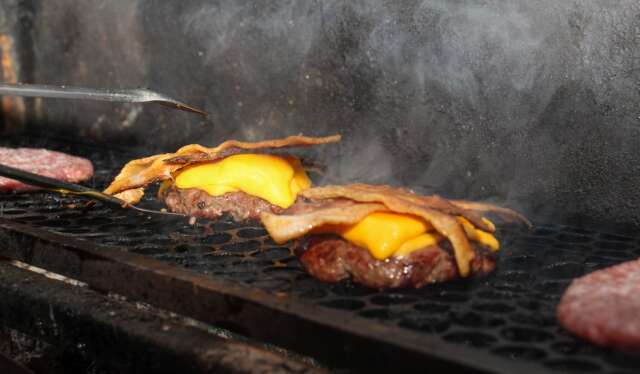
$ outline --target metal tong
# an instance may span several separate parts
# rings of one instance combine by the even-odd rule
[[[12,179],[17,180],[26,184],[39,187],[64,194],[80,195],[87,196],[112,205],[116,205],[122,208],[130,208],[141,212],[168,215],[184,216],[180,214],[162,211],[158,211],[141,208],[128,203],[118,198],[88,187],[51,178],[18,169],[5,165],[0,164],[0,176],[6,177]]]
[[[56,86],[29,84],[5,84],[0,84],[0,96],[12,96],[33,97],[90,100],[117,102],[142,103],[155,103],[180,110],[196,113],[204,116],[208,116],[206,112],[156,92],[144,89],[98,89],[63,86]]]

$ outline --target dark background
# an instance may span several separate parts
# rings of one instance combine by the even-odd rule
[[[543,0],[522,2],[442,0],[434,1],[230,1],[72,0],[40,1],[3,0],[0,4],[0,35],[2,80],[115,88],[148,87],[209,111],[209,119],[154,106],[3,98],[3,133],[34,132],[85,141],[98,140],[110,146],[132,147],[141,153],[172,150],[192,141],[212,146],[228,138],[255,140],[292,134],[325,135],[340,132],[345,138],[339,147],[327,147],[319,156],[331,166],[327,181],[355,181],[401,184],[452,197],[488,200],[520,209],[538,222],[564,222],[624,229],[640,227],[640,1]]]

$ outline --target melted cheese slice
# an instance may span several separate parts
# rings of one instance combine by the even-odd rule
[[[391,256],[405,256],[418,249],[437,243],[442,238],[436,233],[427,233],[434,228],[422,219],[408,215],[384,212],[375,212],[367,216],[359,222],[339,230],[338,234],[345,239],[360,247],[367,248],[375,259],[383,260]]]
[[[441,234],[437,233],[431,225],[418,217],[403,214],[384,212],[376,212],[368,215],[356,224],[344,226],[329,225],[313,230],[314,233],[336,233],[348,241],[360,247],[368,249],[374,258],[382,260],[392,257],[401,257],[406,256],[417,250],[436,244],[445,238]],[[465,230],[469,239],[477,242],[495,251],[499,249],[499,243],[492,234],[477,229],[466,219],[458,217]]]
[[[201,164],[187,167],[179,171],[175,178],[175,186],[182,189],[191,188],[197,188],[203,190],[212,196],[219,196],[229,192],[235,192],[240,191],[263,199],[282,208],[287,208],[295,202],[298,192],[311,186],[311,182],[304,170],[299,160],[293,157],[285,157],[263,154],[237,154],[225,158],[217,162]]]

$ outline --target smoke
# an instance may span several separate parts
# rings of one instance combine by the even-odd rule
[[[320,27],[319,20],[313,13],[321,10],[323,6],[333,2],[301,2],[293,0],[285,0],[271,5],[256,4],[254,8],[248,7],[240,2],[223,2],[216,4],[208,4],[194,9],[183,14],[181,23],[185,32],[207,41],[204,45],[204,63],[220,63],[220,59],[231,50],[238,47],[238,43],[247,42],[247,36],[255,36],[265,40],[277,40],[282,43],[270,45],[271,49],[285,48],[292,53],[291,59],[299,59],[304,56],[317,36]],[[246,61],[247,68],[251,65],[250,61]]]
[[[422,0],[410,2],[368,1],[290,1],[248,5],[238,2],[192,2],[179,13],[181,31],[197,42],[198,57],[212,78],[203,94],[211,98],[209,103],[218,113],[215,121],[230,124],[216,129],[214,142],[231,137],[254,140],[300,133],[322,136],[339,131],[345,137],[342,146],[325,146],[318,157],[330,167],[325,182],[342,183],[355,181],[398,184],[451,196],[506,202],[538,215],[533,207],[558,204],[558,210],[581,211],[568,196],[590,177],[612,176],[612,159],[623,158],[616,147],[626,148],[616,123],[637,124],[633,110],[638,98],[638,44],[637,21],[632,21],[640,6],[631,0],[612,6],[593,1],[573,2],[540,1],[532,2]],[[605,191],[590,183],[591,201],[600,199]],[[589,129],[600,128],[597,141],[590,140]],[[585,153],[591,161],[588,169],[579,160]]]
[[[310,49],[316,46],[325,33],[323,29],[325,20],[325,10],[330,9],[338,1],[304,1],[287,0],[274,3],[257,3],[251,6],[238,2],[205,3],[185,10],[180,19],[184,33],[201,42],[198,46],[202,64],[221,80],[219,85],[233,89],[222,92],[215,87],[205,94],[216,101],[216,110],[222,107],[227,117],[219,120],[224,121],[230,119],[234,126],[217,134],[219,138],[232,137],[248,140],[258,140],[308,131],[300,128],[302,111],[310,104],[303,92],[310,86],[322,86],[324,77],[316,75],[306,64]],[[315,133],[321,135],[329,133],[320,127]]]
[[[369,137],[367,141],[347,141],[348,152],[344,152],[344,147],[332,146],[326,146],[327,148],[319,157],[320,160],[328,170],[319,184],[362,183],[393,183],[393,166],[392,161],[385,149],[384,145],[374,137]],[[332,149],[328,147],[336,147]]]
[[[451,95],[471,104],[475,108],[481,108],[485,98],[505,88],[504,93],[530,90],[540,67],[537,63],[543,34],[534,27],[530,12],[515,3],[501,2],[491,4],[476,2],[420,1],[411,13],[408,28],[396,19],[388,17],[378,21],[369,38],[369,46],[379,57],[388,75],[400,71],[424,92],[431,81],[439,82]]]
[[[356,113],[354,128],[347,132],[356,139],[347,138],[345,147],[351,149],[334,169],[335,179],[345,181],[359,180],[407,185],[413,188],[458,197],[489,198],[500,194],[503,200],[510,193],[513,173],[505,173],[498,154],[503,144],[495,138],[498,131],[507,131],[506,135],[530,124],[531,118],[522,114],[523,106],[539,105],[541,111],[553,92],[552,88],[531,97],[537,77],[544,73],[543,39],[546,35],[535,27],[530,10],[512,3],[481,3],[438,1],[419,1],[410,6],[386,3],[352,3],[347,7],[334,9],[336,22],[354,28],[341,37],[354,44],[344,57],[346,68],[365,77],[368,86],[358,94],[367,97],[366,111]],[[327,43],[316,42],[326,48]]]

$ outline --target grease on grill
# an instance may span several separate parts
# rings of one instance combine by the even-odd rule
[[[486,278],[432,285],[419,290],[395,290],[391,292],[380,292],[348,283],[324,284],[308,276],[287,247],[277,245],[268,238],[264,229],[254,224],[238,224],[225,219],[213,222],[201,220],[191,227],[185,219],[159,216],[148,217],[137,212],[120,210],[98,204],[85,208],[85,199],[39,192],[28,194],[0,194],[0,216],[74,237],[153,257],[159,260],[200,273],[234,282],[247,287],[257,287],[280,298],[340,310],[348,318],[362,318],[374,323],[382,323],[424,334],[436,335],[449,342],[468,345],[503,358],[537,362],[543,371],[550,370],[586,372],[631,372],[639,363],[625,355],[590,346],[562,331],[554,319],[555,304],[572,278],[586,272],[640,256],[640,244],[638,238],[594,232],[562,226],[540,226],[529,232],[508,228],[502,229],[503,249],[496,272]],[[97,171],[115,170],[120,162],[109,164],[104,160],[117,160],[114,154],[102,160],[93,159]],[[103,187],[107,182],[110,172],[97,172],[93,187]],[[144,203],[153,204],[155,199],[150,198]]]

